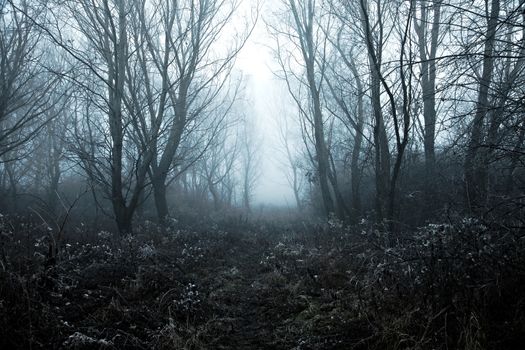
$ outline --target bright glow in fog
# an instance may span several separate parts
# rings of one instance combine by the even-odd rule
[[[275,148],[281,146],[278,137],[278,132],[276,121],[280,117],[276,115],[280,109],[277,103],[281,103],[282,99],[275,99],[275,91],[282,91],[282,82],[273,75],[272,69],[276,69],[276,63],[273,58],[273,54],[268,46],[272,44],[273,40],[268,33],[263,21],[259,20],[254,31],[237,59],[237,68],[242,71],[246,79],[247,99],[252,102],[256,120],[255,124],[257,129],[256,134],[262,138],[260,151],[262,155],[260,169],[261,174],[254,195],[254,204],[267,204],[291,206],[295,205],[292,190],[286,180],[285,175],[278,163],[285,161],[281,152],[276,152]],[[268,13],[267,6],[260,11]]]

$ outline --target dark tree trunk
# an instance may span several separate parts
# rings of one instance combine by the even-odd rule
[[[156,180],[152,182],[154,198],[158,221],[161,224],[165,224],[166,219],[169,215],[169,210],[167,202],[167,190],[164,177]]]
[[[360,193],[361,171],[359,163],[363,139],[363,126],[364,122],[363,99],[364,94],[362,84],[354,64],[353,66],[354,74],[356,78],[358,90],[358,105],[357,118],[354,142],[351,158],[351,182],[352,204],[351,214],[350,217],[355,224],[361,214],[361,198]]]
[[[219,211],[221,208],[221,199],[216,187],[216,185],[210,180],[208,180],[208,186],[210,193],[211,193],[215,211]]]
[[[372,101],[375,123],[373,132],[374,136],[375,152],[375,167],[376,189],[376,211],[378,221],[381,221],[387,217],[388,198],[390,191],[389,187],[390,173],[390,152],[381,109],[379,86],[379,80],[373,79],[374,84],[372,87]]]
[[[390,192],[390,169],[391,157],[382,109],[381,96],[381,72],[383,41],[383,25],[380,18],[377,27],[377,39],[374,38],[373,30],[369,21],[367,2],[364,0],[360,0],[361,20],[362,27],[365,33],[365,38],[370,69],[371,83],[370,81],[371,101],[374,119],[374,125],[373,130],[375,153],[376,214],[379,222],[387,219],[389,202],[388,200]]]
[[[330,183],[330,173],[329,150],[325,138],[323,115],[321,105],[320,87],[321,82],[317,76],[316,70],[315,47],[314,33],[313,31],[315,6],[309,1],[303,8],[298,8],[295,1],[291,1],[290,4],[300,42],[300,45],[305,65],[307,83],[313,108],[313,116],[314,136],[316,155],[317,171],[319,179],[319,183],[325,214],[328,218],[330,214],[335,212],[334,202],[331,194]]]
[[[12,211],[13,213],[17,213],[18,211],[18,199],[17,182],[15,178],[14,172],[11,166],[12,165],[8,163],[4,163],[4,168],[6,171],[8,175],[9,184],[8,195],[8,209]]]
[[[116,219],[117,227],[118,231],[121,235],[130,234],[133,232],[132,229],[132,219],[133,213],[129,211],[126,207],[119,206],[116,208],[114,208]]]
[[[436,168],[435,149],[436,109],[436,56],[439,43],[438,41],[440,28],[441,8],[441,0],[433,0],[432,5],[433,13],[431,22],[428,17],[428,4],[424,1],[420,1],[420,20],[416,20],[416,6],[413,7],[414,14],[413,22],[418,42],[417,42],[421,64],[421,86],[423,98],[424,136],[425,173],[424,186],[424,190],[425,202],[422,215],[425,219],[430,217],[435,199],[435,172]],[[429,39],[427,26],[429,22],[432,24]],[[426,47],[429,42],[431,47]]]
[[[491,5],[490,16],[488,19],[484,51],[482,75],[479,84],[478,100],[476,106],[476,111],[472,125],[464,165],[466,203],[470,211],[476,213],[481,213],[486,208],[488,177],[487,170],[484,165],[483,157],[484,153],[482,149],[484,141],[484,127],[486,116],[490,107],[489,104],[489,90],[492,80],[494,64],[494,59],[493,54],[495,42],[495,37],[498,21],[500,6],[500,0],[492,0]]]
[[[53,214],[57,214],[58,200],[58,187],[60,179],[61,174],[58,159],[53,159],[55,163],[51,172],[51,177],[49,185],[47,192],[47,201],[50,213]]]

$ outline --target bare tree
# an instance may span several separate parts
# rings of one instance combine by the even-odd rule
[[[423,118],[424,122],[423,131],[423,139],[425,158],[425,184],[426,210],[428,211],[432,204],[434,197],[434,190],[433,181],[435,174],[436,161],[435,150],[436,126],[437,121],[436,98],[437,55],[440,42],[442,0],[433,0],[431,1],[416,1],[412,8],[414,12],[413,16],[413,25],[416,35],[416,41],[420,63],[420,84],[422,92],[423,108]]]
[[[214,139],[206,153],[206,156],[199,160],[198,166],[201,168],[202,174],[206,181],[209,191],[211,195],[215,211],[221,210],[225,205],[230,206],[232,205],[234,185],[231,180],[236,174],[236,163],[239,157],[239,150],[238,141],[232,133],[232,128],[223,128],[220,132]]]
[[[387,204],[388,194],[390,190],[389,178],[390,178],[391,159],[390,150],[382,108],[381,97],[381,81],[382,76],[381,72],[383,61],[384,29],[382,1],[378,0],[375,7],[376,15],[374,23],[369,15],[370,11],[367,0],[360,0],[360,20],[364,36],[365,45],[368,55],[370,70],[370,79],[371,101],[374,118],[374,126],[373,133],[374,137],[375,153],[376,181],[376,210],[379,220],[386,217]]]
[[[44,195],[43,199],[46,205],[46,210],[50,216],[56,216],[60,199],[59,190],[59,186],[63,173],[63,165],[66,161],[67,141],[64,131],[68,129],[71,121],[68,116],[69,109],[63,109],[63,111],[55,118],[49,122],[34,140],[32,155],[34,166],[35,178],[33,182],[35,186],[35,192],[38,193],[43,189]]]
[[[5,162],[9,160],[6,154],[31,140],[44,126],[51,119],[55,116],[52,112],[54,95],[50,93],[59,81],[59,77],[51,73],[46,65],[46,59],[49,54],[44,48],[45,40],[41,31],[33,20],[45,15],[45,10],[40,6],[30,7],[27,1],[1,1],[0,6],[0,155]]]
[[[72,146],[92,182],[101,187],[112,205],[113,212],[119,232],[124,233],[131,233],[133,215],[139,204],[146,182],[149,165],[153,157],[153,147],[144,150],[139,148],[133,131],[137,129],[137,124],[140,120],[132,101],[137,92],[132,90],[135,86],[131,82],[135,78],[133,74],[133,64],[136,59],[129,21],[130,16],[136,9],[136,3],[120,0],[105,1],[66,1],[68,13],[62,19],[62,24],[81,36],[82,40],[75,41],[71,38],[64,37],[64,33],[48,31],[53,40],[74,59],[79,68],[68,77],[77,83],[84,91],[84,104],[77,109],[82,114],[84,130],[77,123],[74,128],[78,143]],[[107,124],[103,125],[92,116],[105,120]],[[151,129],[155,131],[158,126],[152,124]],[[70,18],[74,20],[75,26],[70,23]]]
[[[300,53],[300,61],[295,61],[304,67],[304,78],[294,73],[292,69],[286,66],[284,57],[279,57],[285,78],[289,87],[289,91],[298,105],[302,108],[303,101],[299,100],[292,90],[290,79],[293,75],[308,92],[308,104],[311,108],[311,125],[313,129],[313,139],[315,147],[315,156],[311,158],[315,163],[325,214],[329,215],[336,212],[336,208],[332,194],[333,190],[330,185],[330,155],[325,133],[325,119],[323,115],[322,98],[322,86],[326,69],[323,56],[325,52],[327,43],[318,25],[316,14],[319,9],[319,4],[314,0],[309,0],[305,2],[298,2],[293,0],[283,2],[285,9],[292,16],[286,24],[288,28],[281,30],[276,27],[272,30],[277,34],[278,46],[282,45],[278,37],[280,35],[290,40]],[[281,46],[277,55],[281,56],[286,53]],[[310,112],[303,110],[302,115],[309,119]],[[293,52],[287,55],[294,56]]]
[[[354,29],[349,31],[358,34],[353,36],[362,42],[367,54],[369,70],[369,82],[370,98],[373,115],[373,133],[375,156],[376,212],[379,220],[387,219],[391,224],[395,217],[397,187],[405,151],[409,141],[412,115],[412,79],[410,39],[410,31],[413,12],[412,8],[413,2],[409,3],[408,8],[397,2],[385,3],[381,0],[360,0],[358,5],[345,2],[340,3],[342,11],[338,16],[346,26],[354,27],[356,21],[360,26],[360,30]],[[384,63],[384,55],[387,45],[395,46],[399,55],[391,59],[389,63]],[[387,126],[392,125],[395,151],[392,155]],[[353,70],[350,62],[349,71]],[[384,109],[385,102],[388,109]]]
[[[169,213],[166,197],[166,190],[175,162],[187,161],[180,147],[185,138],[191,138],[191,133],[207,117],[225,118],[223,114],[210,112],[220,104],[229,102],[224,100],[220,103],[226,85],[232,83],[228,78],[233,62],[249,35],[251,30],[248,26],[246,32],[236,34],[235,41],[227,44],[232,46],[225,50],[224,46],[220,46],[219,41],[228,29],[239,4],[235,1],[226,0],[198,1],[172,1],[160,1],[155,8],[159,9],[148,16],[145,7],[142,8],[140,19],[147,50],[142,52],[142,56],[149,57],[161,81],[160,87],[155,88],[161,94],[159,100],[152,95],[153,85],[146,91],[151,104],[157,100],[166,105],[158,109],[157,114],[162,126],[161,133],[153,140],[154,156],[151,163],[150,174],[158,217],[162,221]],[[204,153],[205,149],[190,158],[190,163],[195,161]],[[160,33],[165,38],[162,43],[157,39]],[[212,127],[209,132],[214,132]]]
[[[239,132],[238,138],[240,139],[240,161],[242,192],[242,204],[247,212],[251,212],[251,206],[253,195],[257,182],[261,174],[260,164],[261,166],[261,157],[260,148],[262,141],[256,134],[254,120],[248,118],[254,118],[254,115],[246,115],[242,123],[242,127]]]
[[[303,193],[305,176],[302,174],[301,163],[301,154],[297,144],[299,141],[296,134],[294,138],[294,129],[300,129],[297,127],[294,128],[293,118],[293,111],[287,103],[293,104],[293,101],[288,102],[283,99],[279,102],[279,109],[275,113],[279,140],[279,144],[276,148],[276,152],[279,152],[283,160],[280,162],[288,184],[292,189],[298,211],[303,211],[304,207],[303,200]],[[274,100],[279,100],[279,96],[274,96]]]
[[[483,153],[481,149],[483,142],[483,138],[484,124],[488,113],[491,108],[489,98],[490,88],[493,80],[494,60],[494,49],[496,41],[496,32],[499,21],[500,5],[500,0],[491,0],[489,9],[489,2],[486,3],[487,22],[486,33],[484,39],[484,46],[481,76],[479,82],[478,96],[475,109],[475,113],[471,128],[464,165],[466,193],[467,202],[471,208],[476,207],[484,207],[486,203],[487,189],[487,172],[484,167],[485,163],[482,158]]]
[[[341,23],[336,33],[326,33],[335,50],[332,60],[328,64],[330,75],[325,81],[329,89],[331,97],[335,102],[337,109],[329,108],[331,113],[341,121],[350,134],[353,140],[350,158],[351,196],[351,206],[350,219],[355,223],[361,213],[361,206],[360,183],[363,170],[360,161],[365,134],[365,90],[363,80],[363,73],[358,70],[359,61],[356,57],[361,46],[356,46],[360,42],[351,38],[358,35],[348,22],[351,18],[335,8],[334,12]],[[331,6],[338,6],[336,1]]]

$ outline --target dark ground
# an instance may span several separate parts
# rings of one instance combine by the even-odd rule
[[[336,222],[325,225],[303,224],[248,224],[208,225],[162,230],[150,222],[140,226],[134,236],[120,237],[105,231],[97,232],[81,229],[66,234],[56,261],[48,259],[49,236],[36,227],[9,226],[2,235],[2,263],[0,270],[0,348],[9,349],[383,349],[521,349],[525,342],[524,243],[518,232],[506,232],[506,238],[480,223],[465,221],[455,225],[435,225],[424,228],[385,248],[386,236],[372,227],[358,226],[345,228]]]

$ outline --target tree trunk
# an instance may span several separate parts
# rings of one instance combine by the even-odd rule
[[[438,41],[440,28],[441,8],[441,0],[433,0],[432,5],[433,11],[431,32],[429,40],[427,32],[428,16],[428,3],[424,1],[420,1],[420,11],[421,17],[418,22],[416,18],[416,6],[412,7],[414,12],[413,17],[414,28],[417,35],[417,42],[421,64],[421,85],[423,101],[424,134],[423,138],[425,162],[425,171],[424,188],[425,204],[423,210],[423,217],[428,218],[433,207],[435,199],[435,185],[434,181],[435,177],[436,162],[435,155],[435,132],[437,119],[436,114],[436,56],[439,43]],[[430,47],[427,49],[427,42],[430,42]]]
[[[362,83],[354,64],[352,64],[352,69],[356,83],[358,92],[357,118],[355,130],[355,135],[351,158],[351,182],[352,204],[350,218],[355,224],[361,214],[361,200],[360,193],[361,171],[359,164],[359,159],[361,152],[363,137],[364,118],[363,103],[364,93]]]
[[[181,82],[178,93],[178,98],[172,98],[176,100],[175,107],[175,120],[171,128],[165,148],[158,164],[152,164],[151,170],[153,179],[152,182],[158,189],[154,189],[154,195],[159,222],[163,222],[169,214],[166,195],[166,180],[172,166],[173,160],[179,147],[187,120],[187,97],[189,86],[189,82],[187,78]]]
[[[167,201],[167,190],[165,182],[165,178],[159,178],[152,181],[153,192],[158,221],[161,225],[165,223],[166,219],[169,215],[169,211]]]
[[[522,122],[520,129],[516,143],[514,147],[511,155],[510,164],[507,170],[505,185],[505,191],[507,195],[514,194],[516,186],[515,185],[515,172],[518,166],[520,160],[520,156],[523,156],[523,146],[525,139],[525,124]]]
[[[121,205],[114,205],[114,211],[116,216],[116,220],[118,232],[122,235],[128,234],[132,234],[132,220],[133,212],[128,210],[125,206]]]
[[[312,58],[307,64],[307,74],[310,91],[314,108],[314,133],[317,162],[317,167],[319,178],[320,188],[324,206],[325,213],[327,217],[335,211],[333,200],[331,194],[329,183],[329,174],[330,170],[329,157],[329,153],[324,134],[324,126],[320,98],[320,91],[316,84],[315,79],[313,55],[313,52],[310,53]]]
[[[217,190],[216,186],[212,181],[208,179],[208,186],[210,193],[211,193],[215,211],[219,211],[221,209],[221,205],[220,196]]]
[[[337,177],[336,169],[332,157],[330,157],[331,165],[332,165],[328,174],[331,185],[334,193],[336,206],[335,208],[338,219],[344,220],[347,218],[349,211],[345,201],[340,190]]]
[[[245,210],[249,213],[251,213],[250,198],[250,193],[249,184],[246,180],[244,183],[243,200],[243,202]]]
[[[489,90],[492,80],[494,61],[493,53],[495,41],[495,37],[498,21],[500,6],[499,0],[492,0],[491,5],[490,16],[488,19],[484,51],[482,75],[479,84],[479,90],[475,116],[473,121],[464,164],[465,186],[465,190],[466,202],[469,210],[474,213],[480,213],[485,209],[487,198],[487,181],[488,179],[487,170],[484,166],[482,145],[484,141],[484,130],[485,118],[489,109]]]
[[[372,84],[372,103],[375,122],[373,133],[374,137],[375,154],[376,198],[376,210],[378,222],[386,218],[388,204],[390,172],[390,153],[381,107],[379,84],[379,79],[373,77],[377,74],[373,74]]]
[[[8,195],[8,208],[10,210],[14,213],[18,213],[18,199],[17,182],[15,178],[14,172],[11,166],[11,164],[6,162],[5,164],[4,162],[4,168],[6,171],[8,175],[9,184]]]
[[[329,180],[329,176],[328,151],[327,151],[324,139],[324,133],[317,130],[317,129],[321,127],[316,126],[316,133],[315,131],[316,136],[317,164],[320,186],[324,207],[325,213],[327,217],[332,213],[334,213],[334,205],[332,197],[330,191]]]
[[[49,186],[47,193],[47,204],[49,208],[50,213],[53,214],[57,214],[58,204],[58,190],[59,176],[52,178],[52,180]]]
[[[370,85],[371,93],[371,98],[374,120],[374,126],[373,130],[375,154],[376,200],[376,210],[377,220],[380,222],[387,218],[388,206],[388,199],[390,192],[390,152],[382,110],[381,97],[381,74],[383,35],[383,25],[380,18],[377,27],[378,37],[375,41],[368,15],[368,4],[366,0],[360,0],[361,20],[361,24],[364,31],[370,70],[371,81]]]
[[[317,170],[319,178],[319,184],[322,197],[324,210],[327,217],[335,211],[334,203],[332,197],[329,182],[330,163],[329,162],[329,152],[324,133],[323,115],[321,107],[320,94],[320,89],[321,81],[317,81],[316,74],[315,46],[313,29],[315,5],[310,1],[299,10],[295,1],[290,1],[291,8],[294,18],[297,32],[299,36],[300,45],[306,69],[307,88],[309,89],[310,96],[313,107],[313,113],[314,135],[317,165]]]
[[[429,217],[434,204],[436,191],[435,184],[436,169],[435,146],[436,113],[435,92],[435,61],[432,61],[432,64],[422,64],[427,67],[421,69],[427,72],[423,75],[429,78],[422,78],[423,104],[424,126],[424,143],[425,165],[424,196],[425,196],[424,215],[425,217]]]
[[[355,81],[356,86],[357,104],[357,113],[355,117],[351,114],[346,104],[342,98],[335,98],[342,109],[354,129],[355,133],[351,155],[350,169],[351,187],[351,206],[349,213],[351,222],[356,223],[361,213],[360,183],[362,171],[359,166],[359,160],[361,152],[363,139],[364,119],[364,111],[363,104],[365,95],[362,82],[361,77],[356,67],[355,60],[351,51],[348,59],[345,52],[339,44],[337,48],[344,62],[351,72]],[[331,85],[329,86],[333,92]]]
[[[57,214],[58,198],[58,187],[61,175],[61,172],[59,160],[59,155],[54,155],[50,161],[54,162],[50,167],[49,176],[50,174],[50,182],[47,191],[47,203],[51,214]]]
[[[302,211],[302,203],[300,197],[298,181],[297,167],[294,165],[292,165],[293,179],[293,188],[294,196],[296,203],[298,211]]]
[[[125,199],[122,193],[123,187],[122,171],[123,169],[123,148],[124,136],[123,113],[123,104],[125,80],[125,71],[127,56],[127,28],[124,2],[118,2],[118,12],[119,34],[118,38],[114,38],[112,50],[114,50],[113,54],[108,56],[108,78],[109,84],[108,89],[109,119],[110,132],[112,144],[111,151],[111,199],[117,226],[119,233],[124,234],[128,234],[132,232],[131,227],[131,218],[129,215]]]

